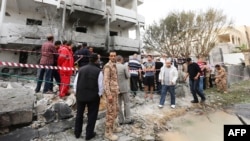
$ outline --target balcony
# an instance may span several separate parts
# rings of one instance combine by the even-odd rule
[[[76,42],[87,42],[89,46],[100,47],[102,48],[105,47],[105,37],[107,36],[103,35],[90,33],[82,33],[74,31],[73,33],[72,40]]]
[[[112,36],[110,39],[110,46],[114,47],[115,50],[128,51],[138,51],[140,43],[140,42],[141,41],[128,38],[115,36]]]
[[[117,19],[120,20],[126,21],[134,23],[137,23],[137,13],[135,11],[128,9],[118,6],[115,6],[115,14]]]
[[[66,4],[68,9],[72,10],[72,9],[74,10],[81,11],[89,13],[101,15],[105,15],[106,8],[106,4],[103,2],[99,0],[73,0],[75,1],[69,0],[65,0]]]
[[[121,5],[119,6],[124,5],[133,5],[133,1],[135,0],[116,0],[117,5]],[[143,4],[144,2],[144,0],[137,0],[137,5],[139,6]],[[110,3],[109,1],[108,3]]]
[[[48,4],[56,6],[59,8],[60,6],[60,0],[34,0],[35,2],[39,2]]]
[[[57,37],[58,29],[54,28],[38,26],[24,25],[9,23],[5,23],[7,24],[3,24],[3,29],[0,36],[4,38],[0,38],[0,44],[16,44],[35,45],[41,45],[45,40],[46,42],[46,36],[48,33],[52,33],[55,37]]]

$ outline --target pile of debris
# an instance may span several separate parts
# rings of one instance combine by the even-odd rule
[[[0,113],[0,128],[2,136],[0,136],[0,141],[15,140],[66,140],[75,140],[73,132],[74,129],[76,101],[74,94],[69,95],[66,100],[62,100],[54,95],[52,94],[34,94],[35,83],[29,82],[25,83],[9,82],[0,82],[0,109],[4,109]],[[135,97],[130,97],[131,105],[130,103],[132,116],[135,121],[135,123],[131,125],[122,125],[123,132],[118,134],[119,140],[126,141],[138,140],[151,141],[160,140],[159,133],[170,129],[165,125],[167,121],[174,117],[180,116],[190,109],[190,104],[191,96],[189,96],[188,88],[186,84],[181,84],[176,87],[177,99],[177,109],[172,109],[166,104],[164,108],[160,109],[157,107],[160,96],[155,94],[153,101],[145,101],[142,91]],[[100,110],[96,126],[97,137],[93,140],[104,140],[103,135],[104,135],[105,111],[105,99],[101,98]],[[84,126],[86,126],[86,116],[84,116]],[[168,96],[166,103],[170,101]],[[84,139],[84,129],[82,136]]]

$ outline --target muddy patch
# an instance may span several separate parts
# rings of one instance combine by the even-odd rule
[[[238,118],[234,115],[221,111],[215,111],[217,112],[210,113],[206,115],[198,115],[194,112],[188,113],[185,115],[181,117],[173,119],[169,122],[167,124],[170,130],[164,133],[160,133],[162,134],[160,136],[163,141],[202,141],[223,141],[223,129],[224,125],[229,124],[242,124]],[[250,123],[250,120],[244,119],[249,123]]]

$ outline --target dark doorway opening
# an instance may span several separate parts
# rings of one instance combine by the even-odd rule
[[[20,52],[19,61],[19,63],[23,63],[26,64],[28,59],[28,52]]]

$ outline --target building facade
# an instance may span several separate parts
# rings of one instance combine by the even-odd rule
[[[51,33],[54,35],[56,40],[71,40],[75,43],[83,42],[87,42],[89,46],[93,46],[96,52],[103,53],[109,50],[115,50],[123,54],[130,54],[139,51],[141,45],[140,36],[140,28],[144,26],[145,22],[145,18],[137,12],[137,8],[144,3],[144,0],[0,0],[1,7],[0,18],[0,48],[5,48],[29,50],[38,50],[46,39],[46,34]],[[0,51],[0,61],[6,61],[24,63],[32,63],[36,64],[40,54],[33,53],[6,51]],[[136,31],[136,39],[129,38],[129,31],[134,30]]]

